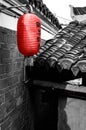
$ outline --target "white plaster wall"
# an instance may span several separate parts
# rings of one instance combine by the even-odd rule
[[[17,21],[18,19],[7,15],[2,13],[0,13],[0,26],[10,29],[15,30],[17,30]]]
[[[17,18],[12,17],[0,12],[0,26],[14,30],[16,30],[17,20]],[[4,4],[5,6],[9,7],[11,5],[9,5],[5,2],[2,0],[0,0],[0,3]]]

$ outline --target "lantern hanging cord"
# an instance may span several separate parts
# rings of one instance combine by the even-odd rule
[[[60,16],[55,16],[57,17],[68,21],[72,21],[68,19]]]

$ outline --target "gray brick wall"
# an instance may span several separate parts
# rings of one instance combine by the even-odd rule
[[[0,27],[0,130],[33,130],[33,115],[31,110],[31,106],[29,94],[28,88],[24,85],[22,81],[23,81],[23,57],[19,52],[17,48],[16,37],[16,32],[2,27]]]

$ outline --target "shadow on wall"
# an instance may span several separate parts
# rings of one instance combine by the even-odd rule
[[[59,97],[58,102],[58,130],[71,130],[68,124],[67,123],[68,119],[67,121],[67,115],[65,109],[67,102],[67,98],[65,97]]]

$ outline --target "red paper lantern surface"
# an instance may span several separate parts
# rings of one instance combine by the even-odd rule
[[[18,48],[20,52],[21,53],[25,56],[32,56],[38,52],[39,51],[41,35],[41,22],[39,18],[39,17],[34,14],[28,13],[29,14],[25,14],[21,16],[20,17],[18,21],[17,28],[17,40]]]

